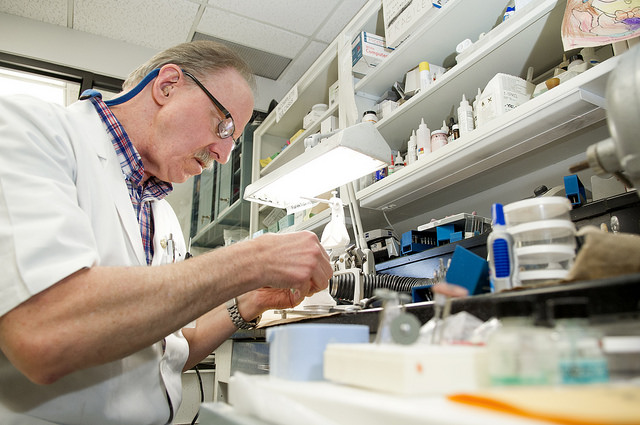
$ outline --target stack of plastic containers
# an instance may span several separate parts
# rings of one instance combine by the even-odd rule
[[[563,197],[540,197],[515,202],[504,206],[504,212],[508,231],[514,238],[514,252],[519,269],[519,280],[522,285],[531,285],[545,281],[562,279],[566,277],[573,262],[576,254],[575,226],[570,218],[571,205],[568,199]]]

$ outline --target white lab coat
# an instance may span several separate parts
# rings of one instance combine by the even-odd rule
[[[114,149],[101,121],[90,101],[79,101],[66,109],[25,97],[0,98],[0,265],[0,315],[79,269],[96,265],[146,265],[139,227]],[[124,359],[71,374],[49,386],[38,386],[25,379],[0,352],[0,423],[25,425],[51,423],[94,425],[163,424],[169,420],[168,392],[175,413],[181,400],[181,370],[188,356],[188,345],[180,331],[168,337],[164,355],[160,342]],[[185,244],[178,220],[165,200],[153,203],[155,231],[155,253],[161,253],[160,240],[172,233],[180,259],[184,258]],[[154,264],[159,263],[161,255],[155,255]]]

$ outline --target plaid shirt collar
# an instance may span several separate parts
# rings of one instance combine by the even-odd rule
[[[144,166],[139,154],[131,142],[126,132],[115,116],[98,95],[89,97],[109,133],[121,167],[122,172],[125,178],[129,193],[140,227],[141,235],[147,262],[150,266],[153,258],[153,242],[154,226],[151,208],[151,202],[162,199],[172,191],[172,185],[153,176],[144,182]]]
[[[161,200],[173,190],[172,185],[153,176],[143,183],[144,173],[144,167],[140,155],[131,142],[126,132],[115,116],[104,102],[99,96],[94,96],[90,98],[103,122],[106,126],[109,133],[124,175],[129,180],[136,186],[140,186],[151,193],[155,199]]]

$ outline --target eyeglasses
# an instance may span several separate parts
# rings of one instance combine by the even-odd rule
[[[231,137],[234,143],[233,147],[235,148],[238,143],[237,139],[233,138],[233,135],[235,131],[235,125],[232,117],[228,110],[217,100],[195,76],[183,70],[184,74],[189,77],[201,88],[214,104],[222,113],[225,117],[218,123],[217,134],[221,139],[225,139]]]

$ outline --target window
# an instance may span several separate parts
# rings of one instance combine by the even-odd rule
[[[21,94],[27,94],[51,102],[66,106],[76,101],[82,92],[87,89],[93,88],[101,92],[105,101],[114,97],[120,92],[123,80],[104,76],[68,67],[61,66],[45,62],[3,53],[0,53],[0,95]]]
[[[40,99],[66,106],[77,100],[80,88],[80,84],[49,77],[45,77],[21,71],[16,71],[4,68],[0,68],[0,95],[25,94],[40,98]]]

